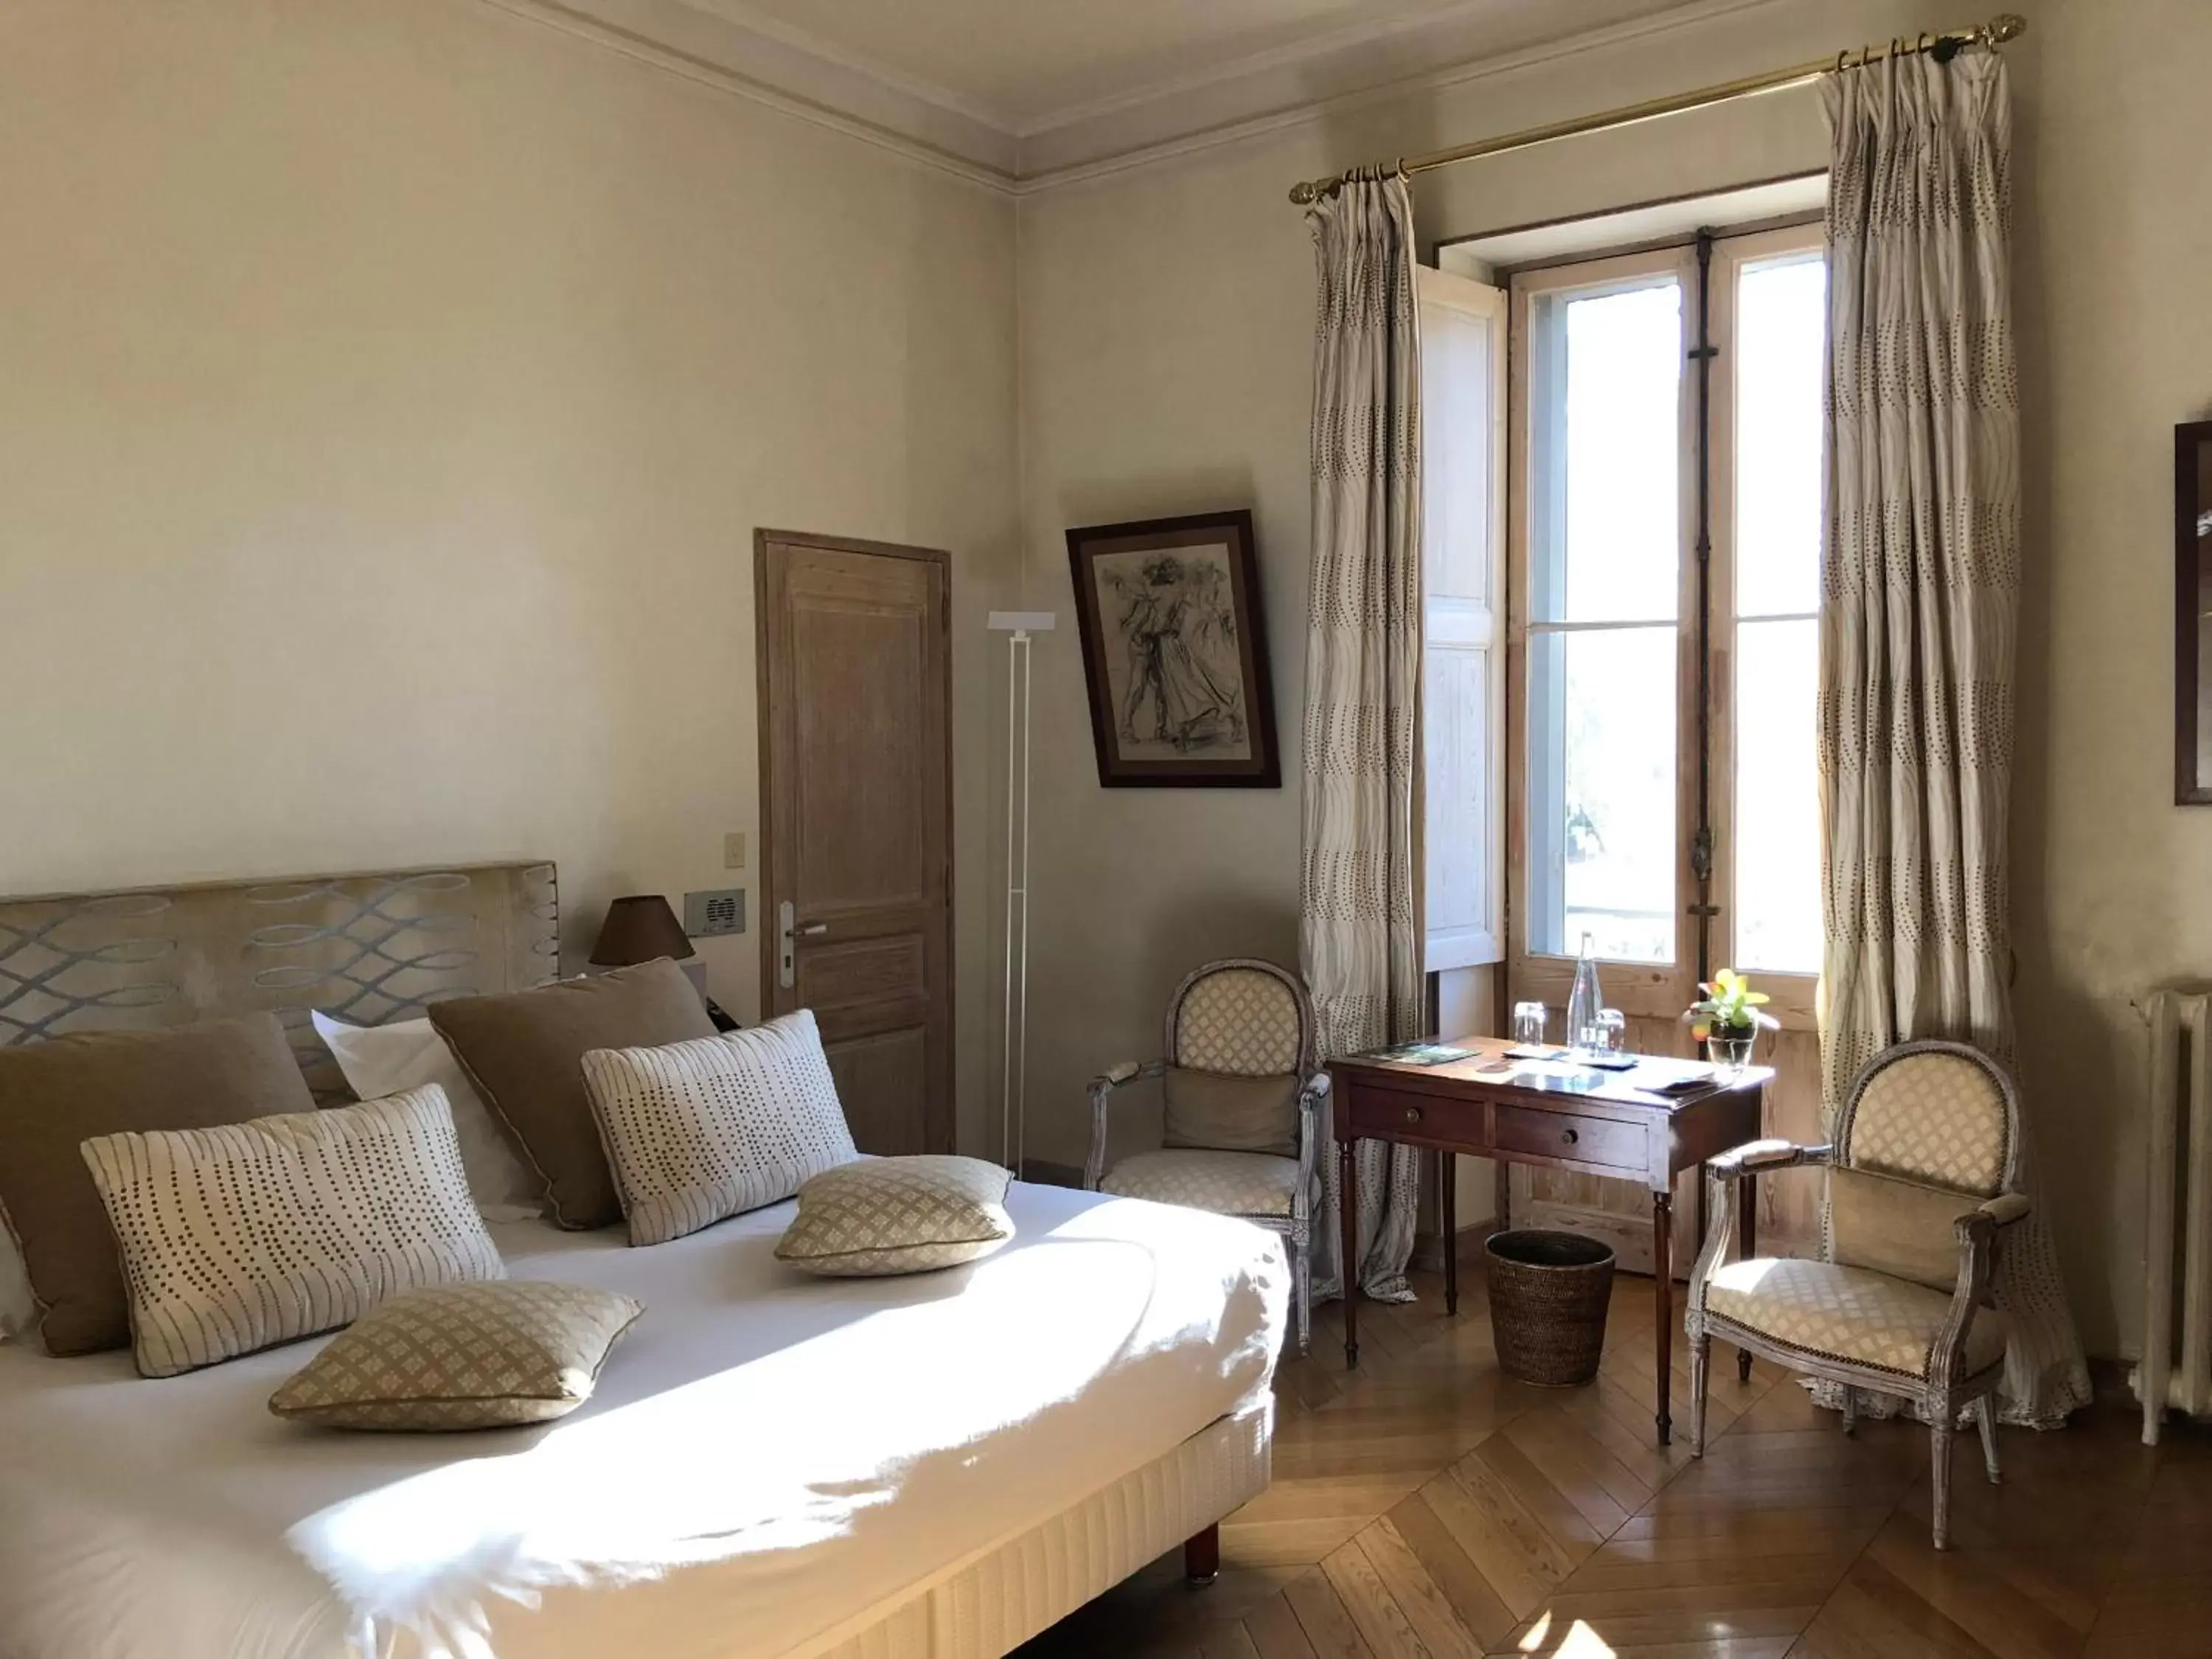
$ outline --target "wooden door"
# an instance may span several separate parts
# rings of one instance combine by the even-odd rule
[[[763,530],[756,538],[763,882],[762,919],[763,1005],[770,1014],[812,1009],[855,1142],[866,1153],[890,1154],[953,1151],[950,744],[949,556],[941,551]]]

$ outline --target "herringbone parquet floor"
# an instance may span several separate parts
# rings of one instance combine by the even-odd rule
[[[1653,1443],[1648,1282],[1618,1280],[1602,1376],[1589,1389],[1553,1392],[1510,1382],[1497,1370],[1480,1283],[1468,1285],[1457,1319],[1444,1317],[1439,1282],[1418,1279],[1419,1304],[1362,1307],[1362,1367],[1346,1375],[1334,1310],[1317,1318],[1313,1356],[1282,1367],[1273,1486],[1222,1526],[1224,1571],[1210,1589],[1184,1584],[1178,1556],[1164,1559],[1023,1648],[1021,1658],[1240,1659],[1474,1659],[1490,1654],[1574,1659],[2166,1659],[2212,1655],[2212,1434],[2174,1425],[2156,1451],[2137,1443],[2138,1421],[2123,1400],[2102,1401],[2062,1433],[2002,1432],[2003,1486],[1985,1485],[1971,1431],[1955,1449],[1952,1551],[1929,1548],[1927,1435],[1913,1424],[1866,1422],[1850,1440],[1781,1372],[1761,1364],[1745,1384],[1717,1352],[1706,1459]],[[1677,1340],[1677,1438],[1686,1438],[1687,1376]]]

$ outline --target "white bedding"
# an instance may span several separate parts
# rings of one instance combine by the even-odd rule
[[[1008,1194],[1015,1243],[971,1267],[901,1279],[830,1282],[788,1270],[769,1254],[793,1208],[781,1203],[664,1246],[626,1249],[620,1231],[565,1235],[536,1222],[494,1228],[514,1274],[619,1288],[647,1304],[584,1409],[545,1427],[458,1436],[376,1436],[310,1430],[268,1415],[265,1397],[315,1350],[305,1342],[166,1381],[138,1379],[124,1352],[68,1361],[0,1346],[0,1653],[7,1659],[319,1659],[350,1653],[549,1659],[649,1652],[658,1659],[811,1654],[871,1622],[913,1589],[1045,1519],[1267,1392],[1284,1322],[1287,1275],[1279,1240],[1258,1228],[1193,1212],[1017,1183]]]

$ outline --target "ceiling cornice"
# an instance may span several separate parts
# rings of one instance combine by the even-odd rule
[[[1496,0],[1469,0],[1423,17],[1383,20],[1023,123],[985,109],[951,90],[906,76],[757,14],[741,0],[478,0],[702,84],[732,93],[1004,194],[1024,195],[1193,154],[1424,89],[1432,90],[1773,5],[1777,0],[1691,0],[1662,11],[1620,17],[1631,0],[1546,0],[1540,16],[1541,39],[1501,41]]]

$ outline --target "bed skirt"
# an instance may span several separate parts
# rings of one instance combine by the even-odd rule
[[[1170,1452],[1045,1521],[904,1591],[895,1605],[872,1609],[785,1659],[996,1659],[1260,1494],[1270,1481],[1273,1402],[1271,1396],[1210,1425]]]

